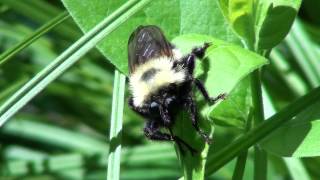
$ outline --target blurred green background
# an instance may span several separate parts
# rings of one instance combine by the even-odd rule
[[[0,130],[0,179],[105,179],[106,172],[108,148],[109,124],[111,109],[113,76],[114,68],[95,48],[29,103]],[[265,89],[270,95],[273,104],[277,111],[294,100],[320,84],[320,0],[304,0],[297,18],[287,38],[273,50],[270,56],[272,60],[263,73],[263,82]],[[142,132],[144,120],[126,107],[125,105],[122,133],[123,147],[121,162],[121,179],[129,180],[158,179],[176,179],[182,175],[172,144],[151,142],[147,141]],[[82,32],[70,17],[69,19],[51,31],[6,63],[0,66],[0,105],[20,87],[80,37]],[[66,10],[60,1],[40,0],[0,0],[0,53],[15,45],[39,27]],[[269,156],[269,168],[268,175],[269,179],[294,179],[289,164],[303,163],[304,167],[311,179],[318,179],[320,175],[320,158],[304,158],[300,161],[273,156]],[[215,145],[215,149],[220,149],[239,135],[239,129],[217,126],[215,131],[218,140]],[[209,179],[231,179],[235,162],[232,161],[213,175]],[[250,150],[244,179],[252,179],[252,154]]]

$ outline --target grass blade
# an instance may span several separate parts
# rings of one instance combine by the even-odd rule
[[[288,46],[291,51],[296,59],[296,61],[300,66],[303,72],[307,77],[313,87],[317,87],[320,83],[320,74],[318,68],[320,66],[318,54],[316,52],[314,47],[315,45],[310,39],[310,38],[303,28],[302,24],[298,18],[293,25],[291,32],[288,35],[286,39],[285,39]]]
[[[288,169],[292,179],[295,180],[302,180],[300,179],[307,180],[311,180],[311,178],[307,172],[301,160],[296,158],[283,158],[284,161]]]
[[[75,63],[84,55],[91,49],[108,34],[115,30],[119,25],[123,23],[130,17],[144,7],[148,3],[152,0],[131,0],[128,1],[113,13],[107,17],[101,22],[72,45],[52,62],[28,82],[18,91],[3,104],[0,108],[0,127],[12,116],[42,90]]]
[[[320,87],[313,90],[306,95],[300,98],[291,104],[256,127],[254,128],[246,134],[236,140],[212,156],[208,158],[207,164],[206,175],[210,175],[242,152],[261,140],[270,134],[279,127],[286,122],[303,110],[308,107],[319,101],[320,95]]]
[[[114,82],[113,91],[112,110],[110,126],[110,144],[108,160],[108,166],[107,179],[117,180],[120,179],[120,168],[121,146],[121,139],[122,121],[124,105],[125,82],[125,75],[121,74],[118,70],[115,70]]]
[[[34,142],[38,144],[43,144],[47,147],[57,148],[65,150],[74,151],[80,152],[84,154],[93,154],[99,152],[106,152],[108,147],[106,143],[97,139],[91,137],[82,133],[72,131],[55,126],[43,123],[30,120],[28,117],[15,118],[4,126],[1,130],[0,135],[1,136],[9,138],[10,137],[23,138],[25,141]],[[81,141],[78,140],[81,139]]]
[[[20,146],[7,146],[3,150],[3,162],[0,168],[0,172],[9,176],[21,176],[30,174],[32,170],[33,175],[37,174],[52,173],[58,173],[63,170],[83,168],[84,166],[89,167],[94,164],[96,169],[97,168],[102,170],[107,164],[106,156],[107,152],[96,153],[89,156],[86,154],[76,152],[72,152],[53,154],[47,154]],[[180,167],[176,166],[177,162],[176,156],[173,148],[171,144],[166,144],[160,143],[158,144],[153,144],[134,147],[127,149],[123,149],[121,153],[121,164],[127,168],[126,170],[137,167],[147,166],[151,166],[159,168],[164,168],[173,170],[178,172]]]
[[[316,54],[316,50],[318,46],[316,43],[314,43],[309,35],[306,31],[305,27],[300,19],[298,17],[292,27],[292,32],[294,35],[297,41],[303,50],[306,56],[306,59],[303,60],[307,60],[311,67],[313,67],[313,71],[317,77],[318,81],[318,85],[320,82],[320,73],[317,68],[318,67],[320,67],[319,57],[317,53]]]
[[[276,70],[279,74],[283,74],[282,76],[285,83],[295,96],[299,97],[300,96],[307,93],[308,87],[307,83],[302,79],[300,74],[293,70],[283,53],[278,49],[280,48],[274,48],[271,53],[271,55],[270,53],[271,63],[273,63]],[[289,93],[291,92],[286,92]]]
[[[67,11],[64,12],[60,14],[56,17],[42,26],[38,29],[32,34],[30,35],[22,41],[13,47],[4,52],[0,57],[0,66],[7,62],[9,59],[30,45],[44,34],[61,23],[69,17],[70,17]]]
[[[8,6],[14,11],[19,14],[20,14],[37,23],[42,24],[43,24],[49,21],[55,16],[61,12],[61,9],[58,8],[46,1],[40,0],[17,1],[8,0],[1,0],[1,4],[2,3]],[[81,34],[78,27],[70,20],[65,22],[64,26],[60,26],[59,28],[53,30],[53,31],[61,36],[70,40],[74,40],[78,39],[81,35]]]

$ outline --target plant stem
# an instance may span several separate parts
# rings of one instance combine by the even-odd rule
[[[288,121],[308,107],[319,101],[320,95],[320,87],[315,89],[314,89],[306,95],[302,97],[295,101],[279,112],[261,123],[246,134],[242,136],[212,156],[208,158],[208,164],[213,165],[206,168],[206,175],[210,175],[242,152],[269,135],[283,124]]]
[[[233,173],[232,180],[242,180],[243,178],[244,173],[246,164],[246,162],[248,154],[248,150],[246,150],[241,153],[240,154],[237,158],[237,160],[235,168]],[[251,131],[252,126],[253,112],[253,108],[251,107],[249,112],[248,119],[246,123],[245,133],[247,133],[250,129]]]
[[[267,178],[267,162],[268,164],[267,157],[267,153],[262,148],[257,145],[255,145],[254,150],[254,179],[257,180],[266,180]]]
[[[263,103],[262,98],[262,92],[260,78],[260,69],[259,69],[252,72],[251,77],[251,89],[252,93],[253,111],[253,127],[257,126],[258,125],[264,121]]]
[[[246,150],[243,152],[238,156],[234,172],[232,178],[232,180],[242,180],[243,178],[245,168],[246,164],[247,154],[248,156],[248,151]]]
[[[124,104],[125,81],[125,76],[122,74],[117,70],[115,70],[114,81],[113,92],[112,107],[112,111],[110,125],[110,144],[108,160],[107,175],[107,179],[117,180],[120,179],[120,168],[121,146],[121,137],[122,123]]]
[[[263,103],[262,94],[261,83],[261,79],[260,68],[252,73],[251,74],[251,89],[252,93],[253,113],[253,127],[255,127],[262,123],[264,120]],[[267,156],[266,152],[257,145],[255,145],[254,150],[254,179],[257,180],[266,180],[267,172]]]

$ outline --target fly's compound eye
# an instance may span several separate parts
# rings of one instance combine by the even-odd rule
[[[158,112],[159,104],[155,102],[152,102],[150,105],[150,110],[153,114],[154,113]]]
[[[174,101],[176,100],[175,97],[169,97],[165,99],[165,103],[167,107],[168,107],[173,104]]]

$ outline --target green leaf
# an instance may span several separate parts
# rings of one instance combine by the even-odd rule
[[[280,128],[276,131],[269,137],[261,143],[261,146],[269,152],[275,154],[279,156],[298,157],[305,157],[320,156],[320,150],[319,148],[320,144],[319,140],[320,132],[320,112],[319,110],[320,106],[320,102],[319,102],[310,107],[309,107],[299,114],[292,120]]]
[[[254,2],[255,1],[251,0],[219,0],[220,6],[223,12],[225,17],[226,17],[236,33],[246,41],[246,45],[249,46],[253,45],[255,40],[254,29],[254,11],[253,13],[254,7],[253,8]]]
[[[270,0],[266,1],[240,0],[219,0],[220,6],[225,16],[236,33],[245,40],[246,44],[249,49],[261,50],[270,49],[282,41],[286,35],[289,31],[292,24],[300,6],[302,0],[294,0],[290,1],[286,0]]]
[[[189,0],[180,0],[181,17],[180,34],[189,34],[193,33],[209,35],[215,37],[219,37],[219,39],[224,40],[228,42],[232,42],[236,44],[240,44],[239,38],[237,36],[226,21],[220,9],[216,0],[203,0],[199,1]]]
[[[126,54],[128,40],[130,35],[134,30],[134,29],[140,25],[149,24],[154,24],[165,30],[165,34],[169,39],[177,35],[178,35],[180,25],[179,10],[178,8],[174,9],[172,7],[179,7],[179,0],[166,0],[164,1],[154,1],[144,10],[128,20],[120,27],[113,32],[97,46],[100,52],[118,69],[126,75],[128,71],[127,52]],[[97,0],[83,1],[80,2],[72,0],[62,0],[62,1],[76,22],[83,31],[86,32],[107,16],[126,1],[125,0],[113,1]],[[162,13],[158,13],[160,9]]]
[[[223,126],[230,126],[238,128],[244,130],[246,127],[246,123],[248,119],[249,115],[250,108],[252,104],[251,102],[250,79],[246,78],[241,81],[238,84],[230,93],[230,94],[227,99],[221,102],[215,109],[214,108],[210,114],[210,118],[213,119],[215,124]]]
[[[261,50],[266,49],[270,49],[272,48],[282,41],[289,31],[299,9],[302,0],[290,0],[292,1],[284,0],[271,0],[269,1],[258,1],[257,7],[256,18],[256,49]]]

